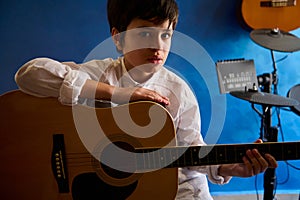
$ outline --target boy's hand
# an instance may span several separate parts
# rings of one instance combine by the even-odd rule
[[[114,90],[112,97],[112,102],[119,103],[127,103],[131,101],[146,100],[154,101],[155,102],[166,105],[166,106],[170,104],[169,100],[167,97],[163,96],[155,91],[144,88],[137,87],[123,88],[116,87]]]
[[[264,172],[268,168],[276,168],[278,165],[275,159],[272,155],[268,154],[266,154],[262,156],[257,149],[250,149],[246,151],[246,156],[243,157],[244,164],[234,164],[222,165],[219,169],[219,174],[223,176],[231,176],[246,177],[250,177],[258,174]],[[255,142],[256,143],[263,143],[260,139]]]
[[[269,154],[265,154],[263,157],[256,148],[251,150],[247,150],[246,152],[246,156],[243,157],[244,165],[240,175],[245,177],[249,177],[260,173],[265,171],[267,168],[276,168],[278,165],[274,157]],[[255,142],[256,143],[262,143],[262,141],[260,139]]]

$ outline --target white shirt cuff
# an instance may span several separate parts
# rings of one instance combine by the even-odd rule
[[[223,184],[227,184],[230,180],[233,177],[229,176],[221,176],[218,174],[218,170],[220,166],[221,165],[212,165],[214,166],[210,166],[209,171],[210,169],[210,173],[208,173],[208,177],[211,182],[213,183],[222,185]]]
[[[60,93],[59,98],[58,98],[61,103],[65,105],[74,105],[78,103],[79,96],[81,92],[82,88],[86,81],[89,77],[87,73],[77,70],[71,70],[65,77],[62,85],[60,89]]]

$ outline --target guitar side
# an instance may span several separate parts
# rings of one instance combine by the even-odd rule
[[[250,28],[255,29],[260,29],[265,28],[269,29],[278,28],[281,30],[288,32],[296,29],[300,27],[300,2],[297,2],[296,5],[290,6],[283,6],[273,7],[261,6],[261,1],[268,2],[263,0],[242,0],[241,11],[242,16],[244,21]]]
[[[109,176],[102,170],[97,158],[95,159],[90,152],[88,146],[82,143],[82,133],[79,133],[78,128],[74,122],[72,107],[64,106],[59,103],[56,98],[39,98],[30,96],[19,91],[14,91],[0,96],[0,104],[1,108],[0,121],[0,157],[1,161],[0,170],[1,181],[0,182],[0,193],[1,199],[7,200],[20,199],[28,200],[37,199],[41,200],[45,199],[64,199],[68,200],[75,199],[85,199],[83,198],[73,198],[77,188],[75,183],[77,179],[81,182],[92,174],[94,179],[97,178],[97,186],[105,185],[105,187],[99,189],[96,193],[105,197],[108,190],[112,190],[124,187],[130,189],[126,198],[131,200],[140,199],[142,195],[144,199],[153,199],[157,198],[172,199],[175,197],[177,190],[177,168],[156,170],[152,172],[139,174],[134,173],[123,179],[117,180]],[[114,142],[127,142],[132,145],[147,146],[164,146],[170,143],[174,145],[174,128],[172,122],[165,126],[163,130],[153,137],[147,138],[138,138],[129,136],[119,129],[117,125],[111,121],[112,113],[111,109],[96,109],[96,115],[99,120],[100,126],[105,128],[108,132],[104,137],[113,138]],[[53,170],[53,164],[55,171],[55,163],[52,158],[54,142],[53,137],[54,134],[60,134],[64,136],[65,150],[66,154],[65,163],[69,191],[64,193],[59,192],[59,188]],[[143,112],[150,108],[140,104],[136,104],[132,110],[132,114],[137,117],[138,123],[142,124],[148,121],[147,117],[141,117]],[[78,111],[89,110],[82,106],[80,106]],[[118,184],[111,187],[110,181]],[[96,141],[101,141],[105,139],[100,137]],[[168,192],[161,193],[162,188]],[[171,134],[165,134],[166,129]],[[102,179],[102,177],[108,177],[108,180]],[[86,177],[83,179],[78,179],[82,176]],[[118,182],[122,182],[120,187]]]

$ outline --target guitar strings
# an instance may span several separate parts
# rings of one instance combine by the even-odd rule
[[[92,162],[93,156],[92,156],[88,153],[67,153],[65,156],[67,164],[67,165],[72,166],[92,166]]]
[[[71,167],[77,167],[86,166],[93,167],[93,169],[97,170],[101,169],[100,165],[101,162],[90,154],[88,153],[67,153],[66,155],[65,153],[66,164]],[[122,163],[122,166],[125,168],[132,169],[132,168],[134,164],[134,169],[138,169],[137,168],[136,164],[132,163]]]

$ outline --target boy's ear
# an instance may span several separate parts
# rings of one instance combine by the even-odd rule
[[[111,31],[112,38],[115,44],[118,51],[122,51],[121,35],[118,30],[114,27],[113,27]]]

